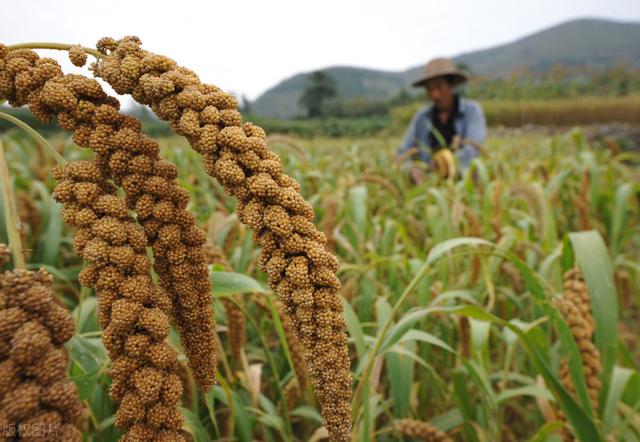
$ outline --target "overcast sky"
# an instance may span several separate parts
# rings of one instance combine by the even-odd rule
[[[203,81],[215,84],[238,95],[246,94],[251,100],[280,81],[297,73],[335,65],[347,65],[392,70],[403,70],[439,55],[454,55],[507,42],[570,19],[588,17],[596,17],[627,21],[640,21],[640,0],[536,0],[432,1],[327,0],[311,2],[301,0],[225,1],[156,0],[149,2],[132,0],[86,1],[70,0],[4,1],[0,8],[0,42],[7,44],[32,41],[49,41],[81,44],[92,47],[101,36],[139,35],[147,49],[169,56],[198,73]]]

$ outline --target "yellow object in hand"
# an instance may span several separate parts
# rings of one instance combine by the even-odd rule
[[[439,175],[443,178],[452,178],[455,176],[456,170],[455,162],[453,156],[453,154],[451,150],[447,148],[444,148],[437,151],[433,156],[433,165]]]

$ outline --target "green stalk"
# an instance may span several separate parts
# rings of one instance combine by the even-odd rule
[[[360,403],[363,403],[365,408],[364,415],[367,416],[369,412],[365,409],[370,405],[360,397],[364,396],[368,396],[368,382],[376,355],[381,347],[387,332],[392,325],[395,317],[404,302],[408,296],[416,287],[422,278],[437,267],[430,267],[426,261],[407,286],[393,307],[387,320],[378,335],[370,353],[366,364],[354,393],[352,404],[352,419],[354,423],[353,431],[355,436]],[[453,254],[448,257],[440,259],[438,265],[457,259],[463,256],[485,255],[503,257],[501,258],[510,259],[510,254],[495,250],[487,251],[474,250]],[[543,283],[550,292],[553,292],[553,288],[536,273],[535,275],[536,279]],[[369,424],[365,419],[363,433],[368,435],[369,429]]]
[[[24,269],[26,267],[23,252],[23,248],[19,228],[20,221],[17,215],[17,211],[11,188],[11,179],[4,151],[4,146],[0,138],[0,178],[2,201],[5,217],[5,221],[10,248],[12,255],[14,268]]]
[[[280,378],[278,374],[277,365],[269,349],[268,343],[265,338],[261,333],[260,327],[246,309],[232,298],[230,298],[242,312],[249,323],[256,331],[261,342],[266,357],[272,369],[275,382],[278,387],[278,394],[281,400],[283,408],[282,416],[285,426],[284,431],[287,438],[286,441],[293,437],[293,432],[288,414],[286,410],[287,405],[285,396],[280,385]]]
[[[364,369],[359,383],[354,394],[353,403],[353,407],[354,413],[358,408],[360,394],[363,387],[363,382],[367,383],[372,370],[375,357],[381,346],[385,336],[392,324],[394,318],[404,301],[417,285],[422,278],[430,269],[428,262],[426,262],[407,286],[393,307],[388,318],[378,336],[370,353],[371,356],[367,359],[367,364]],[[365,421],[365,426],[368,425]]]
[[[3,112],[0,112],[0,118],[10,122],[15,125],[19,127],[29,134],[33,138],[35,142],[42,146],[46,151],[48,151],[58,164],[62,165],[66,165],[67,161],[56,151],[46,139],[30,126],[19,119],[13,116]]]
[[[8,50],[27,49],[42,49],[59,50],[68,51],[71,47],[77,45],[68,44],[64,43],[42,42],[29,42],[27,43],[22,43],[8,46]],[[104,56],[94,48],[89,48],[81,46],[82,50],[86,53],[93,56],[98,60]]]

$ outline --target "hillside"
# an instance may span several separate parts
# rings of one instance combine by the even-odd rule
[[[462,54],[454,57],[455,61],[467,63],[474,73],[495,76],[508,73],[518,66],[543,71],[558,63],[570,66],[588,66],[598,68],[610,66],[622,60],[634,66],[640,66],[640,23],[625,23],[592,19],[581,19],[560,24],[509,43],[491,48]],[[403,88],[409,90],[411,82],[420,75],[421,65],[399,72],[341,66],[324,69],[335,78],[342,98],[371,98],[386,100],[396,96]],[[289,118],[303,113],[296,103],[306,84],[308,73],[300,73],[283,81],[264,93],[252,104],[253,112],[260,116],[282,118]]]

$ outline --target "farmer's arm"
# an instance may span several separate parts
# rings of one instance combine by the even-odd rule
[[[485,117],[482,108],[479,104],[475,103],[469,106],[464,117],[467,118],[466,131],[463,138],[466,140],[470,140],[481,146],[484,142],[486,138],[486,134],[487,130]],[[460,161],[461,166],[463,170],[467,168],[472,160],[480,155],[479,149],[471,143],[463,143],[462,147],[458,150],[457,154]]]
[[[412,159],[418,157],[425,162],[429,162],[429,154],[423,149],[419,149],[420,144],[424,144],[423,138],[426,138],[425,134],[426,128],[424,124],[421,124],[425,114],[425,109],[422,109],[415,113],[406,131],[401,145],[397,153],[397,159],[402,159],[404,167],[410,167]],[[408,151],[413,148],[417,148],[420,150],[415,154],[408,154]]]

